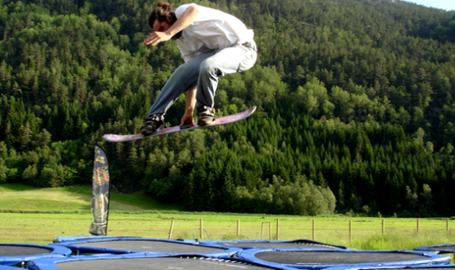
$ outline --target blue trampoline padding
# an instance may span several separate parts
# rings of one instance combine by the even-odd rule
[[[348,247],[329,244],[324,243],[310,240],[302,239],[295,240],[226,240],[228,241],[214,240],[200,241],[200,243],[205,245],[217,247],[236,247],[244,249],[267,248],[283,248],[288,245],[286,248],[295,248],[314,249],[316,248],[321,249],[325,248],[330,249],[346,249]]]
[[[429,265],[407,266],[395,266],[373,267],[361,267],[363,268],[355,267],[332,267],[324,269],[325,270],[396,270],[446,270],[444,269],[451,270],[455,270],[455,265],[451,264],[446,264],[448,265]]]
[[[440,244],[427,246],[423,246],[415,248],[415,250],[422,251],[430,251],[442,253],[454,253],[455,255],[455,243],[448,243],[444,244]]]
[[[169,254],[158,253],[154,254],[136,253],[132,253],[128,254],[123,254],[119,255],[111,254],[104,254],[84,256],[74,256],[66,258],[50,258],[38,259],[31,261],[28,265],[28,270],[59,270],[57,265],[71,262],[84,261],[100,261],[114,259],[121,259],[144,258],[149,258],[162,257],[169,256]]]
[[[200,260],[217,261],[236,264],[239,263],[240,269],[245,268],[241,265],[248,265],[260,267],[266,267],[267,269],[286,270],[291,270],[296,268],[290,268],[286,266],[274,267],[270,267],[248,262],[238,259],[230,259],[214,258],[210,256],[198,255],[175,255],[157,254],[135,253],[128,254],[117,255],[109,254],[105,254],[86,256],[76,256],[64,258],[56,258],[38,259],[30,262],[28,266],[28,270],[61,270],[58,266],[66,263],[83,262],[93,263],[102,266],[106,264],[106,262],[102,262],[109,260],[112,266],[112,260],[122,260],[145,259],[170,259],[175,258]],[[230,269],[238,269],[238,267],[232,267],[231,265]],[[105,268],[99,267],[100,270]],[[90,269],[97,269],[93,267]],[[122,269],[125,270],[131,270],[129,269]],[[9,268],[4,270],[10,270]]]
[[[407,251],[391,250],[351,250],[305,249],[306,250],[298,249],[247,249],[241,251],[234,256],[238,258],[261,265],[275,267],[283,267],[281,266],[292,267],[302,269],[321,269],[330,267],[357,268],[370,267],[368,268],[391,266],[441,265],[445,265],[449,263],[451,258],[447,256],[441,256],[436,253],[432,252]],[[363,255],[365,257],[369,255],[374,257],[383,254],[389,254],[400,256],[423,257],[422,258],[409,260],[383,261],[370,261],[362,263],[318,263],[315,258],[318,256],[325,257],[321,254],[326,254],[329,253],[339,253],[334,256],[345,256],[351,254],[358,257]],[[290,254],[298,252],[303,256],[308,256],[312,258],[313,262],[309,263],[302,262],[294,263],[282,263],[263,259],[258,257],[261,253],[284,254],[287,252]]]
[[[64,239],[60,239],[59,245],[61,245],[70,249],[77,254],[82,253],[106,253],[115,254],[138,253],[157,253],[181,255],[187,254],[198,255],[209,255],[212,257],[228,257],[240,251],[240,248],[230,247],[218,247],[203,245],[193,241],[186,241],[136,237],[135,237],[82,237],[84,238]],[[144,242],[152,243],[158,245],[161,243],[167,247],[158,248],[153,250],[145,247]],[[167,250],[170,246],[179,247],[176,251]],[[139,247],[136,249],[131,245],[137,241]],[[124,247],[120,247],[123,242]],[[114,247],[117,243],[119,247]],[[106,246],[101,246],[106,243]]]
[[[121,240],[126,239],[124,240],[133,239],[149,239],[151,238],[146,238],[135,236],[61,236],[56,238],[53,242],[59,244],[63,243],[78,242],[85,241],[89,240],[92,241],[99,240],[97,241]],[[180,240],[175,240],[173,241],[178,241],[184,243],[197,243],[196,241],[192,240],[182,240],[178,239]]]
[[[6,243],[0,243],[0,255],[0,261],[0,265],[8,265],[10,266],[20,264],[34,259],[41,258],[49,258],[70,256],[72,252],[71,250],[65,247],[57,245],[48,245],[28,244]]]

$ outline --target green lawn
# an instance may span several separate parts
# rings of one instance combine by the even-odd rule
[[[308,239],[364,249],[409,249],[423,245],[455,242],[455,220],[442,218],[438,219],[419,219],[418,227],[416,218],[384,218],[384,228],[380,217],[320,216],[316,217],[279,215],[222,213],[204,212],[183,212],[174,207],[160,205],[141,194],[119,194],[113,193],[111,199],[111,211],[109,219],[109,235],[121,235],[168,238],[172,221],[175,220],[171,238],[199,239],[275,239],[277,235],[277,219],[278,221],[278,238],[283,240],[298,239]],[[92,219],[90,211],[90,187],[76,186],[77,187],[36,189],[18,185],[0,185],[0,242],[41,243],[48,243],[59,236],[88,235],[88,229]],[[351,233],[348,231],[351,223]]]
[[[0,186],[0,212],[79,212],[90,211],[91,186],[76,186],[57,188],[35,188],[23,185],[15,184],[5,184]],[[133,194],[124,194],[112,192],[111,197],[111,209],[114,211],[140,211],[157,209],[172,210],[177,210],[179,208],[160,204],[142,194],[137,193]]]

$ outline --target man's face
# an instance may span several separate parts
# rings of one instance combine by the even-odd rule
[[[155,20],[153,24],[153,30],[157,32],[163,32],[167,30],[171,27],[171,24],[169,22],[165,21],[159,22],[161,21]]]

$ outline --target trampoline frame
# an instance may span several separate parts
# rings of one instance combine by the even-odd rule
[[[222,258],[229,257],[241,250],[240,248],[232,247],[219,247],[204,245],[194,241],[184,241],[153,238],[133,237],[112,237],[96,236],[94,237],[73,238],[74,240],[67,239],[69,240],[58,242],[58,245],[66,247],[77,253],[95,253],[122,254],[135,253],[154,254],[161,253],[159,254],[178,255],[206,255],[211,257]],[[163,242],[190,246],[211,248],[219,250],[204,252],[194,252],[190,251],[186,252],[158,251],[141,251],[117,249],[110,247],[102,248],[104,247],[93,247],[85,246],[82,244],[87,243],[108,242],[111,241],[148,241]]]
[[[338,267],[347,268],[362,268],[366,267],[368,268],[394,266],[401,266],[434,265],[445,265],[449,263],[451,258],[447,256],[441,256],[434,252],[411,251],[407,250],[350,250],[312,249],[299,249],[271,248],[269,249],[245,249],[236,254],[235,257],[262,265],[277,267],[285,265],[287,267],[305,269],[317,269]],[[287,264],[278,263],[265,260],[256,257],[256,253],[269,252],[274,252],[272,251],[283,252],[294,252],[298,251],[303,252],[327,252],[350,253],[404,253],[424,256],[428,258],[422,259],[402,261],[378,262],[359,263],[351,264]]]
[[[158,258],[196,258],[228,262],[234,262],[244,264],[248,264],[253,266],[262,267],[269,269],[289,270],[296,269],[283,265],[276,267],[268,266],[259,264],[252,262],[234,258],[218,258],[210,256],[202,255],[194,255],[188,254],[186,255],[164,254],[130,253],[129,254],[117,255],[113,255],[105,254],[93,256],[76,256],[64,258],[49,258],[39,259],[31,261],[27,268],[30,270],[60,270],[57,265],[60,263],[72,262],[81,261],[106,260],[117,259],[119,260],[124,259],[135,259]]]
[[[440,244],[427,246],[423,246],[415,248],[414,250],[419,251],[435,252],[440,253],[444,253],[455,254],[455,250],[446,250],[445,247],[451,246],[452,247],[455,249],[455,243],[448,243],[444,244]]]
[[[60,236],[53,240],[54,245],[55,244],[60,244],[77,242],[77,243],[81,242],[85,242],[90,240],[97,241],[108,241],[113,239],[114,240],[128,240],[133,238],[142,239],[151,239],[164,240],[168,240],[170,239],[165,239],[151,238],[136,236]],[[193,240],[189,240],[177,239],[175,240],[169,240],[172,241],[176,241],[184,243],[197,243],[197,242]]]
[[[5,246],[25,247],[45,249],[51,251],[48,253],[40,253],[28,255],[1,256],[0,257],[0,265],[12,266],[40,258],[60,258],[70,256],[72,252],[69,248],[62,246],[52,244],[48,245],[32,244],[5,243],[4,243],[0,243],[0,247]]]
[[[441,269],[444,268],[452,268],[455,270],[455,264],[448,264],[444,265],[425,265],[405,266],[382,266],[376,267],[348,267],[350,268],[342,267],[330,267],[323,270],[364,270],[381,269],[385,270],[392,269],[412,270],[417,270],[425,268],[431,268],[435,270]]]
[[[212,240],[200,241],[200,243],[210,246],[219,247],[235,247],[243,249],[269,249],[274,247],[266,247],[246,246],[240,247],[242,246],[235,246],[236,243],[243,245],[243,243],[266,243],[275,244],[286,243],[290,244],[295,243],[302,243],[303,245],[308,244],[320,245],[322,247],[307,247],[309,248],[302,247],[298,249],[324,249],[323,246],[327,246],[327,249],[333,249],[337,250],[341,249],[344,250],[348,250],[348,247],[343,246],[328,244],[311,240],[301,239],[297,239],[295,240],[225,240],[227,241],[219,240]],[[228,243],[234,245],[225,245],[222,243]]]

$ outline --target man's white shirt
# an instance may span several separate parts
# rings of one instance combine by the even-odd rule
[[[193,3],[179,6],[175,11],[176,17],[180,18],[185,11],[192,5],[196,6],[199,11],[199,15],[195,18],[194,22],[183,30],[180,38],[176,40],[177,45],[180,51],[181,55],[185,62],[207,51],[215,49],[221,49],[248,42],[253,42],[254,34],[253,30],[247,28],[243,22],[234,16],[218,10],[202,6]]]

